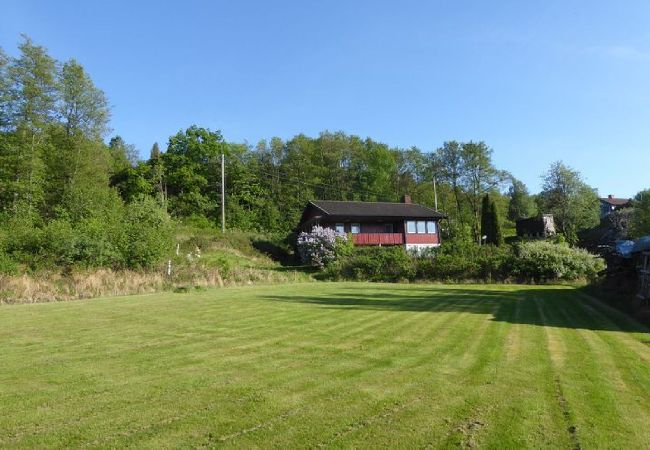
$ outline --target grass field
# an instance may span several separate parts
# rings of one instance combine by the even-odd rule
[[[230,288],[180,294],[159,294],[73,302],[0,307],[0,447],[263,447],[439,447],[650,448],[650,335],[645,329],[570,287],[379,285],[355,283],[308,283],[265,287]]]

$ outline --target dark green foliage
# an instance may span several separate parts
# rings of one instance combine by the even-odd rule
[[[413,258],[401,247],[357,247],[348,255],[341,258],[327,268],[323,274],[323,278],[379,281],[395,281],[412,279],[415,274],[415,267]]]
[[[509,246],[480,245],[470,242],[455,241],[448,243],[426,256],[414,257],[408,254],[400,247],[383,247],[357,248],[347,257],[340,258],[337,262],[329,266],[323,274],[323,278],[336,279],[383,281],[416,280],[425,281],[466,281],[491,282],[495,281],[512,282],[543,282],[589,280],[594,279],[604,267],[603,261],[583,250],[571,248],[564,244],[556,244],[548,242],[532,242],[522,243],[515,247]]]
[[[493,219],[491,211],[491,205],[489,195],[485,194],[482,199],[481,210],[481,240],[487,242],[492,232],[493,225],[492,222]]]
[[[499,246],[503,244],[504,240],[501,228],[501,222],[499,213],[498,208],[496,203],[493,199],[490,205],[490,214],[492,222],[491,233],[490,238],[487,242],[494,245]]]
[[[639,192],[634,199],[634,207],[635,207],[632,219],[631,227],[632,235],[635,237],[650,235],[650,189]]]
[[[511,262],[511,252],[510,247],[496,247],[492,245],[479,245],[469,242],[456,241],[438,249],[431,258],[417,258],[417,272],[418,278],[426,280],[445,281],[471,280],[476,281],[503,281],[507,279]]]
[[[498,246],[503,244],[503,235],[501,229],[501,222],[496,202],[490,199],[489,194],[485,194],[482,200],[481,213],[481,238],[484,243]]]

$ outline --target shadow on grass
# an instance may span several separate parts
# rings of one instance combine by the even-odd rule
[[[291,294],[266,296],[266,300],[317,305],[321,307],[348,310],[375,310],[417,312],[457,312],[492,315],[492,320],[512,323],[580,329],[650,333],[649,329],[623,313],[593,298],[581,294],[579,290],[572,287],[556,287],[548,288],[540,287],[514,288],[505,286],[501,289],[493,285],[486,289],[476,288],[472,289],[424,286],[403,288],[393,285],[378,285],[370,290],[361,286],[357,289],[346,289],[309,296]]]

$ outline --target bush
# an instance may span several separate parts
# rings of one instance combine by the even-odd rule
[[[413,279],[415,275],[414,259],[401,247],[356,247],[327,269],[324,277],[332,279],[345,279],[375,281],[396,281]]]
[[[515,247],[509,246],[478,245],[471,242],[456,242],[450,241],[439,248],[418,256],[411,256],[401,247],[377,247],[355,248],[350,255],[343,257],[329,266],[323,275],[323,278],[377,281],[420,280],[445,282],[480,281],[487,282],[504,281],[544,282],[585,280],[595,278],[604,267],[603,261],[584,250],[572,248],[566,245],[540,241],[522,243]]]
[[[520,279],[524,279],[538,282],[543,281],[556,281],[593,280],[605,267],[603,260],[591,254],[585,250],[544,241],[523,242],[515,247],[515,253],[512,264],[512,275]]]
[[[12,260],[10,256],[0,250],[0,274],[13,275],[17,274],[18,270],[18,264]]]
[[[464,281],[468,280],[483,281],[504,281],[508,276],[512,253],[509,246],[479,245],[472,242],[461,241],[456,242],[451,241],[435,250],[429,255],[416,259],[416,274],[417,278],[435,281]]]
[[[172,230],[170,218],[164,210],[152,199],[148,197],[142,197],[126,206],[124,225],[126,239],[125,260],[129,268],[150,268],[161,262],[165,255],[171,253],[172,247]]]
[[[74,266],[87,268],[96,267],[122,267],[124,263],[124,257],[121,250],[123,237],[123,233],[119,226],[112,226],[110,221],[103,221],[96,218],[87,218],[76,224],[72,224],[68,219],[62,218],[51,221],[44,227],[42,243],[40,252],[43,260],[50,261],[55,265],[67,267]]]
[[[347,234],[340,233],[332,229],[317,226],[310,232],[303,232],[298,236],[297,243],[297,249],[303,263],[316,267],[323,268],[335,260],[337,256],[337,250],[343,251],[346,247],[348,240]]]

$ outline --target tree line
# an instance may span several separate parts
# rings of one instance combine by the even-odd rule
[[[572,241],[580,230],[598,224],[598,202],[596,191],[584,182],[578,172],[557,161],[548,169],[541,194],[531,195],[523,182],[493,165],[492,150],[486,143],[448,141],[432,151],[392,147],[372,139],[327,130],[315,138],[301,134],[286,140],[276,137],[251,145],[226,141],[219,131],[193,125],[172,135],[164,147],[154,143],[146,160],[139,160],[136,149],[117,135],[109,137],[110,108],[106,95],[94,83],[81,64],[73,59],[61,63],[50,56],[45,48],[23,37],[13,58],[0,49],[0,223],[4,230],[21,230],[0,236],[0,251],[19,259],[26,255],[66,254],[66,250],[49,248],[56,245],[74,248],[73,254],[64,258],[98,264],[135,267],[151,265],[166,244],[156,236],[143,237],[148,230],[137,231],[136,218],[151,227],[170,227],[167,218],[198,223],[218,223],[222,206],[220,202],[220,155],[226,155],[226,213],[228,229],[288,234],[294,229],[307,202],[313,199],[374,201],[398,201],[407,193],[415,202],[432,207],[436,204],[449,217],[443,230],[447,238],[480,242],[489,228],[491,243],[497,244],[516,219],[543,213],[554,213],[558,229]],[[135,256],[144,241],[153,254],[140,258]]]

